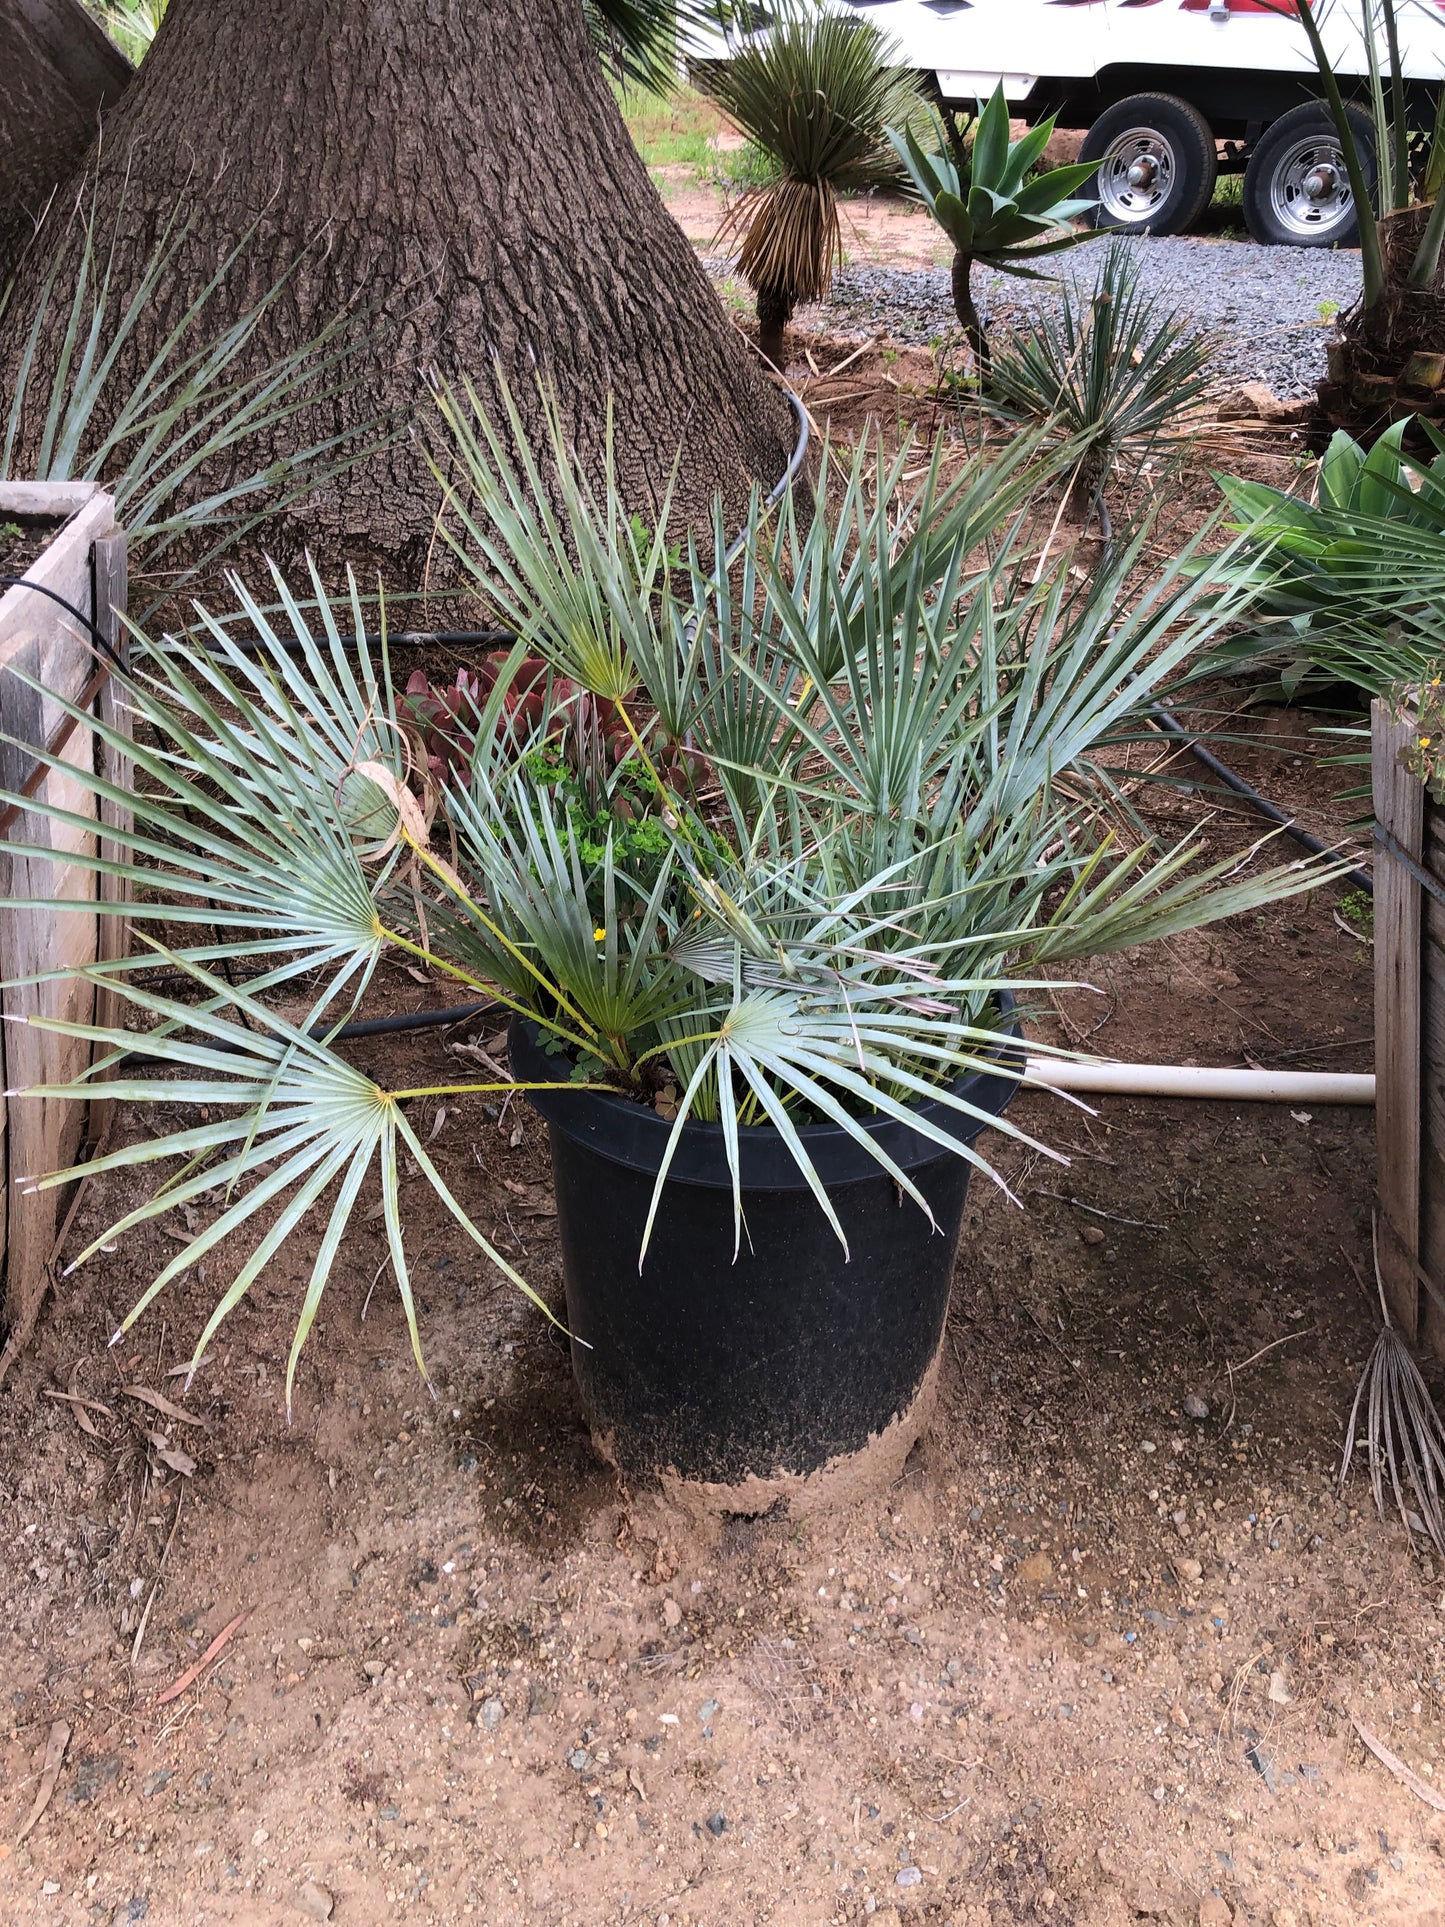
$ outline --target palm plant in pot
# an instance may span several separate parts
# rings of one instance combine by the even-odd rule
[[[464,753],[428,756],[392,689],[385,640],[367,641],[359,599],[341,618],[314,584],[306,608],[276,581],[289,635],[237,584],[248,649],[213,615],[174,639],[135,639],[136,795],[117,870],[135,886],[138,947],[102,973],[133,1012],[131,1026],[92,1032],[116,1098],[185,1112],[176,1130],[115,1148],[91,1172],[171,1164],[167,1178],[80,1257],[164,1212],[209,1199],[208,1213],[130,1314],[128,1325],[176,1275],[244,1232],[256,1240],[198,1339],[198,1353],[284,1241],[311,1227],[316,1253],[300,1306],[287,1387],[357,1208],[377,1209],[420,1363],[398,1165],[431,1186],[494,1267],[528,1290],[443,1178],[407,1110],[415,1099],[525,1091],[550,1124],[567,1301],[574,1370],[594,1435],[631,1477],[677,1476],[753,1509],[785,1487],[818,1493],[869,1452],[880,1471],[899,1462],[923,1422],[970,1172],[989,1169],[977,1140],[1001,1115],[1023,1069],[1010,1014],[1036,994],[1043,966],[1160,937],[1312,886],[1329,868],[1296,864],[1253,876],[1187,842],[1159,851],[1122,814],[1103,748],[1237,607],[1230,554],[1178,558],[1132,593],[1148,530],[1088,580],[1061,558],[1041,576],[1027,529],[1030,500],[1074,459],[1025,438],[949,477],[906,447],[841,463],[808,519],[754,503],[733,570],[708,566],[692,536],[679,565],[666,500],[651,534],[629,519],[612,479],[590,490],[556,420],[545,464],[462,393],[440,399],[452,446],[448,537],[519,642],[475,701],[429,712]],[[387,1088],[349,1061],[340,1036],[387,952],[415,960],[512,1013],[512,1072],[436,1088]],[[157,1078],[116,1060],[139,1047],[173,1073]]]

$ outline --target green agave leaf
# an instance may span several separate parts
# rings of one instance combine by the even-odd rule
[[[969,253],[974,249],[976,229],[973,217],[961,199],[950,191],[939,191],[933,200],[933,212],[948,238],[961,253]]]
[[[972,149],[972,169],[974,181],[982,185],[999,182],[1004,176],[1008,165],[1010,137],[1010,118],[1008,105],[1000,83],[980,112]]]

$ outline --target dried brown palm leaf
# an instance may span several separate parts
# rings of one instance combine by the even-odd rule
[[[1401,1333],[1391,1318],[1379,1269],[1377,1227],[1374,1236],[1375,1276],[1384,1323],[1358,1385],[1347,1426],[1339,1477],[1342,1490],[1358,1445],[1364,1447],[1376,1508],[1383,1520],[1387,1515],[1384,1489],[1387,1472],[1395,1506],[1408,1533],[1427,1537],[1438,1551],[1445,1555],[1445,1426]]]
[[[729,213],[722,234],[745,234],[738,268],[757,293],[761,352],[777,366],[781,362],[783,330],[796,304],[823,297],[842,252],[838,194],[901,177],[901,168],[884,131],[889,123],[908,123],[924,109],[913,77],[899,65],[896,47],[872,23],[793,0],[787,0],[764,31],[743,41],[728,60],[698,68],[697,82],[761,151],[778,164],[781,178],[749,191]]]

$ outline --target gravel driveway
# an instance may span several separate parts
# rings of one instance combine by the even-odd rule
[[[1135,240],[1145,286],[1222,338],[1216,368],[1221,382],[1262,381],[1282,397],[1306,395],[1324,375],[1328,317],[1354,302],[1361,286],[1358,253],[1259,246],[1254,243],[1170,237]],[[847,267],[835,277],[830,301],[800,313],[801,322],[847,336],[867,337],[881,330],[900,342],[926,344],[956,329],[947,270],[859,267]],[[1059,300],[1059,284],[1041,284],[975,269],[975,297],[997,323],[1018,325]],[[1097,271],[1098,253],[1086,245],[1056,265],[1061,282],[1090,289]]]

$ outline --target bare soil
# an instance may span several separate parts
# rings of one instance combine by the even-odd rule
[[[152,1225],[60,1283],[34,1344],[0,1394],[0,1921],[94,1927],[401,1921],[554,1927],[820,1927],[829,1922],[1290,1927],[1445,1923],[1445,1817],[1364,1750],[1356,1719],[1445,1800],[1445,1573],[1375,1516],[1363,1481],[1333,1489],[1344,1415],[1377,1326],[1366,1274],[1375,1153],[1368,1111],[1102,1100],[1095,1111],[1034,1095],[1012,1113],[1071,1162],[993,1143],[1018,1203],[979,1181],[966,1219],[935,1420],[890,1491],[833,1519],[694,1522],[624,1488],[590,1450],[558,1334],[494,1276],[414,1175],[404,1187],[433,1399],[416,1374],[376,1219],[360,1220],[300,1366],[294,1423],[282,1411],[282,1377],[311,1244],[299,1235],[229,1321],[189,1390],[177,1376],[235,1254],[189,1273],[111,1350],[114,1327],[185,1233]],[[1060,991],[1057,1035],[1124,1058],[1363,1069],[1370,1065],[1372,957],[1323,894],[1091,969],[1092,988]],[[517,1105],[423,1113],[421,1135],[469,1210],[553,1301],[561,1293],[544,1133]],[[1342,834],[1354,810],[1307,716],[1263,709],[1235,763],[1318,832]],[[470,1026],[371,1046],[379,1076],[447,1077]],[[77,1252],[128,1207],[134,1186],[110,1177],[83,1194],[68,1248]],[[1150,819],[1174,835],[1215,808],[1196,786],[1152,795]],[[1171,486],[1186,520],[1206,513],[1212,451]],[[19,1841],[57,1726],[70,1732],[35,1829]],[[1207,831],[1219,851],[1251,843],[1255,822],[1220,808]],[[395,1009],[451,1000],[398,969],[388,984]],[[905,376],[877,356],[864,371],[878,405]],[[164,1697],[244,1614],[195,1683]],[[1255,473],[1287,474],[1279,456],[1254,451]]]
[[[0,576],[22,576],[28,568],[43,552],[64,525],[65,517],[14,517],[0,512]]]

